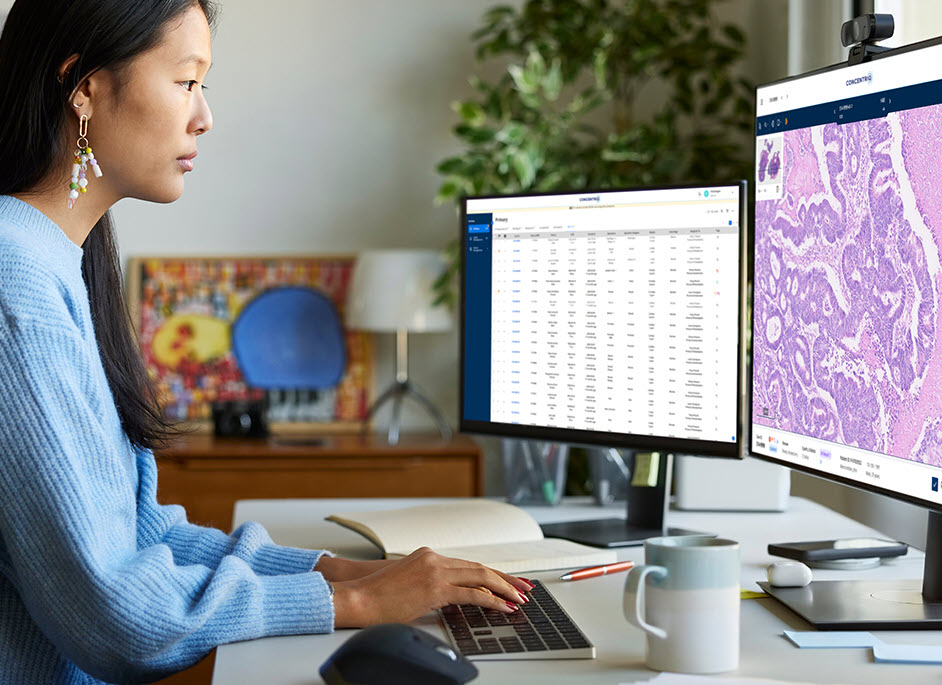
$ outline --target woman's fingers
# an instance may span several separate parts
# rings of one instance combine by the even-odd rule
[[[436,553],[428,547],[423,547],[416,550],[406,558],[417,560],[415,562],[429,564],[431,574],[443,570],[446,584],[454,587],[477,588],[482,587],[499,597],[518,605],[529,601],[525,594],[529,586],[518,579],[475,562],[443,556]],[[463,603],[448,598],[449,603]],[[493,601],[488,606],[493,608]]]
[[[473,588],[484,587],[495,595],[519,605],[529,601],[525,594],[526,584],[519,583],[520,587],[512,582],[514,578],[477,563],[454,559],[443,558],[454,564],[450,571],[451,576],[448,581],[453,585]]]
[[[486,609],[490,609],[509,614],[514,612],[520,609],[518,603],[510,602],[486,590],[478,588],[462,587],[454,589],[452,604],[472,604]]]
[[[507,582],[519,590],[525,593],[533,589],[535,585],[527,579],[513,576],[499,571],[495,571],[499,575]]]
[[[383,622],[406,622],[449,604],[471,604],[508,614],[512,613],[529,600],[524,593],[532,587],[524,581],[473,562],[441,556],[428,548],[421,548],[402,559],[382,566],[372,573],[358,578],[335,582],[335,627],[363,626]],[[333,570],[329,561],[324,570]]]

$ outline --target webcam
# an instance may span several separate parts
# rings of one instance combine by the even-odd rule
[[[892,36],[895,28],[892,14],[865,14],[844,23],[841,28],[841,42],[844,47],[850,47],[848,65],[858,64],[869,59],[873,55],[887,50],[890,48],[874,45],[878,41],[883,40]]]
[[[221,437],[265,438],[270,434],[266,418],[266,409],[264,401],[219,401],[212,404],[212,415],[214,427],[214,436]]]

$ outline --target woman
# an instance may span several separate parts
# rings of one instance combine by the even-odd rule
[[[516,609],[529,583],[471,563],[445,558],[423,549],[400,561],[356,562],[320,552],[276,546],[258,524],[247,524],[231,535],[187,523],[181,507],[156,504],[156,467],[150,450],[169,434],[136,348],[121,294],[119,265],[108,208],[124,197],[171,203],[182,194],[185,172],[192,170],[199,136],[211,130],[212,116],[201,89],[210,65],[211,0],[18,0],[10,11],[0,42],[0,234],[0,683],[84,683],[153,680],[193,664],[221,643],[273,635],[321,632],[388,621],[407,621],[448,603],[472,603],[509,613]]]

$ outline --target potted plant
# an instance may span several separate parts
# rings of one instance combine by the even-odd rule
[[[753,85],[736,73],[746,45],[743,32],[732,24],[720,24],[712,11],[718,0],[527,0],[519,7],[497,6],[484,13],[483,26],[473,34],[479,64],[500,61],[502,68],[495,80],[476,75],[469,79],[476,95],[452,105],[460,120],[452,129],[463,151],[442,161],[436,168],[443,177],[436,202],[460,201],[461,196],[564,189],[603,188],[692,181],[720,181],[751,176],[753,101]],[[457,241],[450,246],[449,268],[435,285],[438,301],[454,304],[459,254]]]

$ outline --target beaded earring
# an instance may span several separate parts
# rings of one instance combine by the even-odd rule
[[[74,208],[75,203],[80,193],[86,193],[88,181],[86,177],[87,168],[90,164],[95,177],[102,177],[102,172],[92,152],[92,148],[88,146],[87,134],[88,116],[83,114],[79,123],[79,137],[77,141],[71,178],[68,205],[70,209]]]

